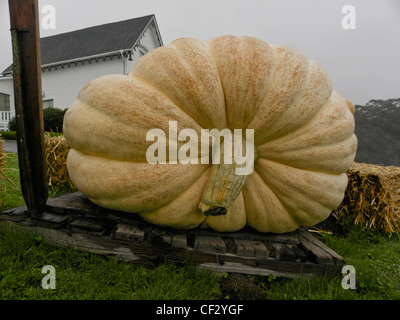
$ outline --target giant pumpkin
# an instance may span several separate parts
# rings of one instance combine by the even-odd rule
[[[321,66],[300,53],[283,46],[269,44],[252,37],[223,36],[203,42],[190,38],[178,39],[168,45],[156,49],[141,57],[128,75],[107,75],[88,82],[81,90],[76,101],[69,107],[64,120],[64,134],[71,148],[67,162],[69,173],[74,185],[94,203],[103,207],[138,214],[145,220],[158,225],[184,229],[206,226],[218,231],[237,231],[247,225],[259,231],[280,233],[293,231],[300,226],[311,226],[325,219],[342,202],[347,184],[346,172],[354,160],[357,142],[354,132],[354,106],[332,89],[329,77]],[[202,129],[251,129],[254,135],[254,170],[249,175],[236,175],[234,160],[232,164],[210,162],[186,163],[169,161],[169,149],[167,153],[167,163],[149,163],[146,153],[157,139],[146,139],[149,132],[156,128],[166,133],[166,139],[171,136],[170,121],[176,121],[178,132],[188,127],[200,137]],[[198,158],[210,156],[206,152],[199,148]],[[187,140],[177,141],[175,148],[183,147]]]

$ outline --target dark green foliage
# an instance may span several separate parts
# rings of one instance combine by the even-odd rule
[[[44,131],[51,132],[62,132],[63,128],[63,121],[64,115],[67,109],[61,110],[62,109],[52,108],[47,108],[43,110],[44,124]]]
[[[2,131],[0,134],[1,138],[3,138],[5,140],[14,140],[18,139],[16,137],[16,132],[14,131]]]
[[[0,133],[0,137],[4,139],[5,140],[17,140],[16,131],[3,131],[1,132]],[[46,132],[46,134],[50,137],[60,136],[64,134],[61,132]]]
[[[67,109],[61,110],[62,109],[52,108],[47,108],[43,110],[44,127],[44,131],[51,132],[57,132],[62,133],[63,127],[63,121],[64,115]],[[8,130],[11,131],[16,131],[16,118],[14,117],[9,121]]]
[[[16,131],[16,118],[14,117],[11,119],[10,120],[8,124],[8,130],[11,131]]]
[[[358,140],[358,148],[355,161],[388,166],[400,166],[400,98],[396,99],[382,100],[371,100],[364,106],[356,106],[355,118],[356,126],[355,130]]]

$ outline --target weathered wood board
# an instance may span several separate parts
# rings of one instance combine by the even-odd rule
[[[0,214],[0,221],[7,221],[27,228],[55,245],[72,247],[81,250],[102,254],[123,260],[144,264],[154,264],[160,261],[169,261],[179,263],[191,262],[199,267],[219,272],[232,272],[265,275],[271,274],[281,277],[311,276],[317,274],[340,274],[344,263],[344,259],[305,230],[301,228],[293,232],[285,234],[264,234],[249,228],[234,233],[218,232],[207,229],[197,229],[182,231],[151,225],[135,215],[101,208],[92,204],[80,191],[48,200],[45,212],[39,218],[31,219],[25,206],[12,209]]]

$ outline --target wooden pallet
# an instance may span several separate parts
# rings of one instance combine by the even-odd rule
[[[260,233],[248,228],[232,233],[224,233],[201,229],[182,231],[151,225],[134,215],[105,209],[94,205],[80,191],[47,200],[46,212],[34,219],[29,218],[26,206],[14,208],[0,214],[0,221],[7,221],[27,228],[55,245],[71,247],[81,250],[112,256],[122,260],[145,264],[154,264],[160,261],[169,261],[178,263],[192,262],[200,268],[208,269],[218,272],[229,272],[264,275],[272,274],[279,277],[311,276],[317,274],[340,274],[344,263],[344,259],[301,227],[295,232],[283,234],[268,234]]]

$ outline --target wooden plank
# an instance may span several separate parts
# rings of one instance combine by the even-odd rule
[[[227,273],[225,272],[237,273],[266,276],[273,275],[277,277],[294,278],[300,278],[298,277],[306,278],[310,278],[316,275],[313,273],[295,273],[269,269],[265,268],[255,267],[245,265],[240,263],[232,262],[228,262],[223,264],[217,263],[205,263],[197,265],[198,270],[210,270],[217,273]]]
[[[26,206],[22,206],[24,207],[18,207],[14,209],[5,211],[0,214],[0,220],[6,220],[10,221],[19,222],[26,220],[28,218],[29,214],[27,210]]]
[[[277,260],[288,261],[296,261],[297,257],[296,253],[293,249],[294,246],[289,244],[277,243],[269,243],[270,247],[272,247],[273,251],[273,255]]]
[[[333,271],[340,275],[340,270],[331,265],[324,265],[308,262],[300,263],[288,261],[281,261],[269,258],[242,257],[232,254],[226,254],[211,252],[204,252],[187,247],[183,248],[157,246],[146,240],[142,242],[121,240],[114,239],[108,236],[98,236],[76,233],[71,233],[64,229],[51,229],[33,226],[31,220],[27,220],[24,224],[28,229],[36,234],[42,235],[44,239],[58,246],[66,246],[85,251],[98,253],[141,264],[153,264],[158,261],[169,261],[175,263],[185,263],[188,261],[197,265],[212,263],[213,264],[227,265],[230,263],[236,263],[247,267],[258,268],[265,270],[270,270],[284,274],[295,274],[301,276],[304,274],[324,274]],[[0,221],[0,223],[12,223],[18,225],[22,224],[6,221]],[[246,267],[242,271],[246,274]]]
[[[337,253],[322,242],[318,240],[305,230],[301,228],[298,231],[299,235],[306,239],[308,241],[312,243],[324,251],[328,254],[331,255],[337,264],[344,264],[344,258],[342,257]]]
[[[95,207],[91,215],[90,207],[94,204],[85,202],[86,198],[78,194],[72,194],[64,199],[57,199],[58,205],[68,198],[72,203],[66,203],[69,214],[63,214],[70,219],[56,232],[60,232],[60,241],[55,235],[52,239],[56,244],[61,243],[61,245],[68,243],[64,235],[68,235],[73,238],[72,242],[78,249],[87,251],[93,249],[107,254],[108,250],[112,257],[117,251],[123,259],[132,254],[136,257],[135,263],[153,264],[159,261],[168,261],[180,264],[189,261],[197,265],[204,264],[212,264],[230,266],[230,264],[238,264],[236,269],[244,273],[260,269],[260,273],[271,271],[294,275],[311,274],[325,274],[330,271],[340,275],[341,267],[335,263],[333,259],[321,259],[321,255],[318,250],[327,253],[320,248],[321,244],[311,235],[301,235],[298,231],[290,233],[287,237],[277,236],[278,242],[273,241],[274,236],[270,234],[265,240],[260,233],[254,231],[251,237],[249,230],[230,233],[222,233],[210,230],[196,229],[183,232],[150,224],[140,219],[131,219],[116,212]],[[111,220],[110,225],[116,226],[114,232],[99,236],[88,235],[84,238],[76,237],[73,226],[76,219],[92,219],[93,215],[98,215],[98,219]],[[7,211],[4,215],[4,220],[16,220],[18,225],[24,225],[31,229],[36,220],[29,219],[21,220],[27,207],[19,207]],[[135,231],[131,230],[132,226],[141,232],[139,239],[135,235]],[[86,208],[83,214],[78,213],[83,204]],[[80,245],[79,241],[87,241]],[[74,201],[79,202],[75,207]],[[2,219],[0,214],[0,223]]]
[[[226,247],[224,242],[222,238],[217,236],[205,236],[197,235],[195,239],[194,249],[198,250],[202,252],[215,253],[226,253]]]
[[[186,248],[188,247],[187,242],[187,235],[185,234],[180,233],[173,235],[171,242],[171,247],[178,248]]]
[[[57,245],[60,246],[70,247],[76,249],[104,255],[117,258],[126,261],[137,261],[141,259],[140,257],[136,256],[128,246],[118,243],[107,237],[101,237],[78,233],[67,234],[67,233],[59,230],[40,227],[30,227],[29,229],[36,234],[40,234],[44,240]]]
[[[162,237],[161,238],[164,243],[169,246],[173,245],[172,244],[172,240],[173,236],[172,235],[164,234],[160,236]]]
[[[303,262],[307,261],[308,258],[306,253],[297,246],[292,245],[294,246],[291,247],[296,256],[295,262]]]
[[[60,228],[66,225],[70,218],[68,215],[57,214],[45,212],[44,212],[37,216],[32,220],[32,224],[43,227],[48,228]]]
[[[119,225],[118,223],[114,236],[115,239],[133,241],[137,241],[142,242],[144,239],[145,233],[136,226],[134,225],[129,225],[120,223]]]
[[[251,241],[251,245],[252,245],[255,251],[254,257],[261,257],[265,258],[269,257],[270,253],[268,249],[267,248],[264,243],[257,241]]]
[[[236,253],[238,256],[253,257],[255,256],[255,250],[253,246],[251,244],[249,240],[241,239],[234,239],[234,241],[236,245]]]
[[[90,218],[79,217],[74,220],[70,223],[70,229],[75,232],[95,235],[99,235],[99,236],[103,235],[108,231],[107,228],[107,224],[103,221],[99,219],[93,218],[88,219]]]
[[[276,243],[284,243],[296,245],[299,244],[298,236],[296,231],[285,234],[277,234],[265,233],[259,232],[249,227],[245,227],[239,232],[218,232],[218,235],[224,238],[230,238],[234,239],[236,238],[241,239],[245,239],[255,241],[262,241],[260,242],[272,241]],[[215,236],[215,231],[208,229],[196,229],[191,231],[195,234],[200,234],[204,236]]]
[[[40,47],[38,9],[38,0],[17,1],[9,0],[9,5],[13,58],[13,73],[17,134],[17,140],[21,186],[22,193],[29,212],[32,217],[37,217],[43,213],[48,195],[48,186],[44,149],[44,134],[42,100]]]
[[[301,242],[300,246],[304,249],[307,254],[308,258],[312,261],[321,264],[330,264],[334,265],[335,263],[333,257],[325,251],[323,250],[318,246],[308,240],[304,238],[304,241]]]

